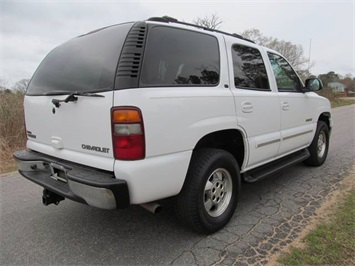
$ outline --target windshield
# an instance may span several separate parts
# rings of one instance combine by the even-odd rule
[[[57,47],[49,53],[39,66],[31,80],[26,95],[47,95],[60,94],[83,91],[88,92],[94,92],[112,90],[116,68],[123,44],[127,34],[134,23],[126,23],[98,30],[75,38]]]

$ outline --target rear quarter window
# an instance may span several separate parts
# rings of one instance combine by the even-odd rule
[[[140,86],[214,86],[219,83],[220,69],[220,64],[218,42],[216,38],[210,35],[187,30],[160,26],[153,26],[149,31],[145,52],[142,70],[140,80]]]

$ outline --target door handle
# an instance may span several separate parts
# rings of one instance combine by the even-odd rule
[[[289,110],[289,106],[288,102],[282,102],[281,106],[282,104],[282,110],[286,111]]]
[[[251,102],[247,101],[243,102],[242,103],[242,112],[245,113],[249,113],[253,112],[253,106]]]

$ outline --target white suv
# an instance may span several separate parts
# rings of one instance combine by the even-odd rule
[[[43,204],[58,203],[65,198],[100,208],[109,209],[123,208],[133,204],[139,204],[155,212],[159,206],[157,200],[174,196],[177,216],[185,224],[196,231],[210,233],[221,229],[233,215],[241,192],[241,180],[252,182],[268,176],[289,165],[303,161],[308,165],[319,166],[326,160],[332,123],[329,101],[313,92],[322,88],[321,82],[316,78],[307,79],[305,86],[290,65],[279,53],[256,44],[240,36],[185,23],[169,17],[162,17],[140,22],[120,24],[96,30],[68,41],[51,51],[35,72],[28,87],[24,102],[28,149],[14,153],[20,174],[44,188]]]

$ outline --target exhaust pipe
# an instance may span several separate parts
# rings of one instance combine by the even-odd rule
[[[49,206],[47,205],[54,203],[52,204],[58,205],[60,201],[64,200],[65,198],[46,189],[43,190],[42,202],[44,206]]]
[[[154,214],[156,214],[160,212],[162,208],[158,203],[154,202],[149,202],[151,203],[146,203],[139,205],[144,208],[150,212]]]

